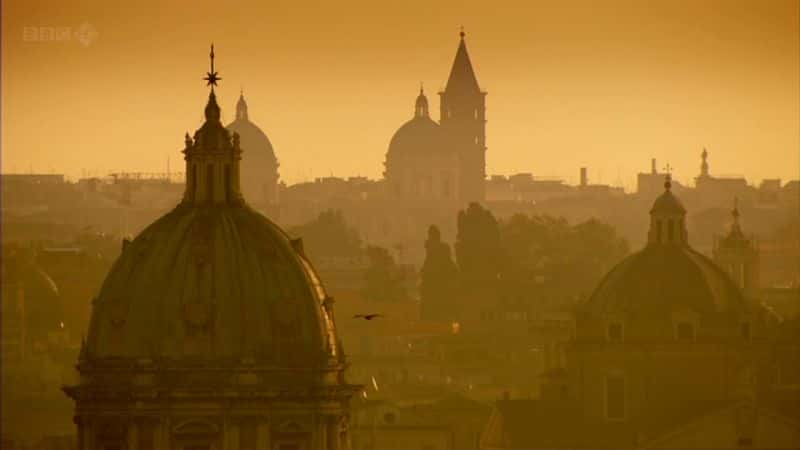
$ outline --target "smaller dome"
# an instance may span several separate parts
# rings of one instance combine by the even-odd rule
[[[706,257],[687,246],[650,245],[630,256],[614,268],[602,281],[584,306],[587,311],[601,314],[608,313],[624,313],[665,314],[676,308],[685,308],[700,312],[710,313],[740,310],[744,307],[744,300],[738,289],[722,270]]]
[[[686,211],[680,200],[669,190],[667,190],[659,196],[655,201],[651,209],[650,213],[671,214],[685,214]]]
[[[445,147],[443,135],[439,125],[428,117],[422,116],[417,116],[404,124],[396,131],[391,140],[388,151],[388,155],[396,155],[414,153],[426,153],[440,151]]]

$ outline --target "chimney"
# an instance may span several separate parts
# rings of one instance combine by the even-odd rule
[[[657,159],[653,158],[651,160],[651,173],[653,174],[657,174],[656,165],[656,160]]]
[[[585,188],[588,184],[587,168],[585,167],[581,167],[580,170],[580,187]]]

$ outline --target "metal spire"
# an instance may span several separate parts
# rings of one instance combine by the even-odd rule
[[[207,74],[203,79],[207,82],[207,86],[212,86],[212,91],[214,86],[217,86],[217,82],[221,81],[221,77],[218,76],[218,72],[215,71],[214,64],[214,60],[215,56],[214,51],[214,46],[212,42],[211,46],[210,57],[210,70]]]

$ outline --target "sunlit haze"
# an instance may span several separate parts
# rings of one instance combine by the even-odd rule
[[[182,136],[200,125],[207,91],[201,79],[206,69],[209,42],[215,42],[221,81],[218,91],[224,122],[231,121],[240,88],[248,99],[251,119],[269,135],[281,165],[280,178],[289,183],[331,175],[381,177],[388,143],[395,130],[411,117],[419,83],[423,82],[435,112],[439,110],[436,93],[446,82],[462,24],[481,88],[487,92],[487,175],[525,172],[577,182],[579,166],[589,167],[589,180],[633,188],[637,171],[648,171],[650,158],[673,165],[676,179],[689,183],[699,171],[701,148],[708,148],[712,174],[742,174],[753,184],[764,178],[797,179],[800,146],[798,4],[796,0],[744,1],[522,1],[491,4],[476,1],[398,2],[195,1],[189,2],[27,1],[3,1],[2,28],[2,172],[64,173],[72,178],[118,171],[164,172],[169,158],[172,171],[182,170]],[[86,46],[77,40],[31,34],[43,28],[77,28],[86,23],[97,33]]]

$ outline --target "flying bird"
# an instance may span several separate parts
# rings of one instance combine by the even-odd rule
[[[375,318],[383,317],[383,315],[379,314],[357,314],[352,317],[354,318],[360,318],[366,320],[371,320]]]

